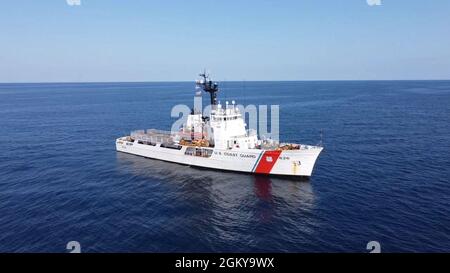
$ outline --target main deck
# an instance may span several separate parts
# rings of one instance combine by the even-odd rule
[[[191,147],[214,148],[214,145],[207,141],[202,134],[181,131],[177,132],[166,131],[154,129],[145,130],[141,130],[133,131],[130,135],[126,137],[126,140],[131,142],[138,141],[139,144],[145,144],[155,146],[157,143],[164,147],[170,147],[174,148],[186,146]],[[262,140],[255,148],[249,150],[296,150],[309,149],[314,146],[289,143],[281,143],[271,140]]]

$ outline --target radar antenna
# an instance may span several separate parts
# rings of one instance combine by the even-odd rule
[[[202,88],[203,91],[210,93],[210,99],[212,107],[217,104],[217,92],[219,91],[217,82],[212,82],[212,81],[209,76],[209,75],[206,74],[206,71],[198,75],[202,78],[196,82],[197,86],[198,87]]]

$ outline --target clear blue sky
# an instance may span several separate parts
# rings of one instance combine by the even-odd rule
[[[405,79],[450,79],[450,0],[381,0],[382,6],[369,6],[365,0],[311,0],[273,1],[229,0],[225,1],[167,0],[163,1],[141,0],[81,0],[81,6],[68,6],[65,0],[0,0],[0,82],[62,82],[85,81],[162,81],[193,80],[199,71],[206,67],[219,80],[286,80]]]

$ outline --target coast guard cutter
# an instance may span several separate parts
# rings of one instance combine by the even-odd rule
[[[204,72],[196,83],[197,87],[210,94],[211,110],[209,116],[205,116],[199,111],[192,110],[185,123],[179,131],[169,132],[152,129],[144,131],[134,131],[128,136],[121,137],[116,140],[116,150],[122,152],[159,160],[200,167],[222,170],[271,175],[300,176],[310,177],[316,161],[323,148],[318,146],[289,143],[281,143],[270,140],[260,140],[255,130],[247,130],[243,117],[234,102],[230,106],[228,103],[224,106],[217,102],[218,84],[210,80]]]

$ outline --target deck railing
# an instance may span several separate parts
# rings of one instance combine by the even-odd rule
[[[131,138],[135,139],[152,143],[173,143],[173,136],[172,132],[153,129],[149,129],[147,130],[140,130],[132,131],[130,135]]]

